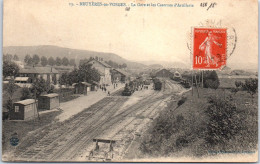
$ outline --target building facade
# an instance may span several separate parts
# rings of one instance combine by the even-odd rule
[[[112,81],[111,80],[111,73],[110,71],[112,67],[106,63],[100,60],[94,59],[92,59],[87,63],[92,65],[92,69],[93,68],[97,69],[100,75],[100,85],[111,85]]]
[[[30,68],[25,68],[20,70],[20,77],[29,77],[31,81],[29,82],[32,83],[33,81],[33,79],[42,77],[42,78],[48,82],[55,84],[57,84],[60,76],[58,71],[54,68],[50,67],[28,67]]]

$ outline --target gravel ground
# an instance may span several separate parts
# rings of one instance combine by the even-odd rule
[[[107,92],[105,92],[100,89],[97,91],[88,92],[88,95],[86,96],[83,95],[76,99],[66,102],[60,104],[60,108],[62,109],[62,113],[56,117],[60,122],[64,121],[68,119],[72,116],[78,113],[94,104],[100,100],[107,96]],[[107,88],[110,93],[112,93],[124,87],[124,84],[119,84],[117,88],[114,89],[113,86],[108,86]]]

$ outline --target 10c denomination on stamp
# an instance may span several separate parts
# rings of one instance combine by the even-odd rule
[[[203,70],[208,69],[206,70],[215,69],[219,69],[223,68],[226,64],[227,54],[227,29],[225,28],[193,28],[193,50],[192,48],[193,54],[192,58],[193,62],[193,69],[199,69]]]

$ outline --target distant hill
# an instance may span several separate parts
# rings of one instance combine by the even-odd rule
[[[176,61],[170,62],[172,61],[142,61],[142,63],[147,65],[151,68],[190,68],[190,67],[189,63],[187,63]]]
[[[75,58],[77,64],[78,63],[80,59],[88,58],[92,56],[93,57],[97,56],[102,58],[106,61],[110,60],[120,64],[126,63],[129,69],[135,69],[147,67],[146,65],[137,62],[133,62],[125,59],[113,53],[98,52],[85,50],[73,49],[55,46],[47,45],[43,45],[41,46],[13,46],[3,47],[3,54],[7,54],[8,53],[13,55],[15,54],[19,56],[20,60],[25,58],[26,54],[32,55],[36,54],[40,56],[52,57],[56,58],[57,57],[63,58],[64,57],[71,58]]]
[[[163,66],[159,64],[152,64],[147,66],[150,68],[153,69],[158,69],[163,68]]]

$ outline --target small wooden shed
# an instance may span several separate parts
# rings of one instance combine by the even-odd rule
[[[38,100],[38,104],[39,110],[49,110],[59,107],[60,104],[59,99],[59,95],[55,93],[50,93],[52,94],[41,95]]]
[[[94,80],[91,85],[91,91],[97,91],[99,87],[99,83],[95,82]]]
[[[13,105],[13,109],[9,111],[9,116],[10,120],[29,120],[34,118],[37,117],[37,108],[36,103],[34,99],[28,99],[20,101],[14,103]]]
[[[87,94],[88,91],[90,91],[91,84],[90,84],[86,82],[82,82],[74,84],[73,85],[75,89],[74,93],[77,94]]]

